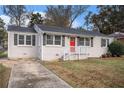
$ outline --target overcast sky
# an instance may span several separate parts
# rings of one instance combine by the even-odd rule
[[[44,5],[26,5],[26,8],[28,12],[39,12],[44,16],[46,10],[46,6]],[[73,24],[74,29],[76,27],[83,26],[84,22],[84,17],[87,13],[86,11],[86,13],[78,17]],[[7,15],[3,14],[2,8],[0,8],[0,17],[3,19],[6,24],[8,24],[10,19]],[[96,13],[99,11],[97,10],[96,6],[91,6],[88,8],[88,12],[89,11]],[[2,7],[2,6],[1,5],[1,7]]]

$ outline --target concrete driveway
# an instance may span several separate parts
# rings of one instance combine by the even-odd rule
[[[39,63],[35,61],[22,61],[24,62],[20,62],[16,64],[13,66],[9,82],[8,87],[11,88],[70,88],[71,86],[69,85],[64,81],[57,76],[42,65]]]

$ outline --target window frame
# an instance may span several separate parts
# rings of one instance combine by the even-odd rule
[[[28,46],[31,46],[33,41],[32,40],[32,35],[25,35],[25,45]],[[27,36],[30,36],[30,44],[28,45],[27,42]]]
[[[50,34],[46,34],[45,39],[46,37],[45,41],[46,39],[45,44],[47,46],[62,46],[62,36],[60,35],[54,35]],[[60,44],[59,45],[55,44],[55,36],[60,36]],[[52,36],[52,42],[54,43],[50,44],[46,43],[49,41],[46,40],[48,40],[47,36],[49,36],[47,35]]]
[[[25,35],[22,34],[18,34],[18,45],[22,46],[25,45]],[[20,36],[23,36],[24,37],[23,42],[23,44],[20,44]]]
[[[86,47],[90,47],[91,45],[91,39],[89,37],[85,37],[85,45]],[[90,44],[88,45],[86,45],[86,41],[87,43],[86,39],[89,39],[88,43]]]
[[[85,37],[79,37],[78,40],[79,46],[86,46],[85,45]],[[81,45],[80,41],[81,42],[83,42],[83,45]],[[83,39],[83,41],[79,40],[82,39]]]
[[[46,37],[46,42],[45,40],[46,44],[47,45],[54,45],[53,42],[54,44],[53,35],[47,34]],[[52,36],[52,44],[49,44],[47,43],[48,41],[47,42],[48,38],[47,39],[48,35],[51,36]]]
[[[107,39],[105,39],[103,38],[101,39],[101,47],[107,47]],[[103,44],[103,40],[105,40],[104,44]],[[104,45],[105,44],[105,45]]]
[[[22,34],[15,33],[14,36],[16,34],[17,36],[17,45],[14,44],[14,46],[32,46],[36,46],[36,35],[34,34]],[[24,44],[21,44],[19,43],[20,41],[19,42],[20,38],[19,40],[20,35],[24,36]],[[30,41],[31,39],[31,44],[29,45],[27,43],[27,36],[30,36],[31,37]],[[35,39],[35,45],[33,45],[33,39],[32,39],[34,35]]]
[[[59,35],[54,35],[54,45],[58,46],[62,45],[62,37]],[[55,37],[58,36],[60,37],[60,40],[55,40]],[[55,44],[56,41],[60,41],[60,44]]]
[[[79,37],[78,40],[78,46],[88,47],[92,47],[91,44],[91,37]],[[89,39],[88,43],[89,41],[89,45],[86,45],[86,38]],[[85,41],[80,41],[80,38],[83,38],[84,40]],[[83,42],[83,45],[80,44],[80,42]]]

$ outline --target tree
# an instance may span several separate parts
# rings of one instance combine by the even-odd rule
[[[123,20],[124,16],[124,12],[123,9],[124,11],[124,6],[112,5],[109,6],[107,5],[103,6],[97,6],[97,7],[99,10],[98,14],[95,14],[91,15],[91,17],[90,21],[94,26],[96,28],[102,33],[106,34],[110,34],[114,32],[119,32],[117,31],[121,32],[124,32],[124,25],[123,27],[124,23],[124,18]]]
[[[29,26],[33,26],[35,24],[43,24],[43,20],[44,22],[43,18],[40,13],[36,13],[36,14],[31,13],[31,19],[29,23]]]
[[[24,25],[25,24],[26,14],[25,16],[26,10],[26,9],[24,5],[6,5],[4,6],[3,7],[3,12],[11,18],[10,21],[10,23],[14,24],[18,26]]]
[[[72,5],[65,6],[59,5],[57,6],[47,6],[46,17],[45,24],[49,25],[53,25],[63,27],[71,27],[76,18],[78,17],[85,12],[88,7],[89,6],[81,6],[77,5],[79,6],[75,5],[77,6],[70,6]]]
[[[85,25],[87,29],[88,31],[91,27],[90,22],[90,20],[92,13],[90,10],[87,15],[86,15],[84,19],[85,19],[84,25]]]
[[[1,46],[5,47],[5,43],[7,40],[7,33],[4,28],[5,23],[4,23],[2,19],[0,17],[0,46]]]
[[[0,29],[2,29],[3,31],[4,27],[5,24],[2,19],[0,17]]]

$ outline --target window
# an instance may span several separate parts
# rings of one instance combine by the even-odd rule
[[[101,39],[101,47],[106,47],[106,39]]]
[[[61,36],[57,35],[53,36],[54,35],[46,35],[44,36],[44,40],[45,40],[45,36],[46,36],[46,44],[51,45],[61,45]]]
[[[85,44],[86,46],[90,46],[90,38],[85,38]]]
[[[55,36],[55,43],[54,41],[55,45],[61,45],[61,36]]]
[[[62,40],[64,40],[64,37],[63,38],[60,35],[47,35],[45,34],[43,35],[43,45],[46,45],[47,44],[47,45],[62,45]],[[63,42],[63,43],[65,43]],[[63,45],[65,45],[63,44]]]
[[[53,36],[51,35],[47,35],[47,44],[52,45],[53,45]]]
[[[18,34],[14,34],[14,45],[31,45],[35,46],[35,35],[28,35]]]
[[[14,34],[14,45],[17,45],[17,34]]]
[[[19,45],[24,45],[24,35],[19,35]]]
[[[31,45],[31,35],[26,35],[26,45]]]
[[[84,38],[79,38],[79,42],[78,40],[79,46],[84,46]]]

